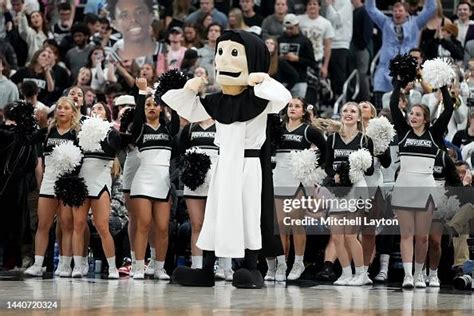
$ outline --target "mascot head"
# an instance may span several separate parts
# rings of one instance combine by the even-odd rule
[[[262,72],[267,73],[270,65],[270,54],[264,42],[255,35],[249,32],[241,30],[226,30],[217,40],[215,59],[216,82],[223,86],[247,86],[248,74],[256,72]]]

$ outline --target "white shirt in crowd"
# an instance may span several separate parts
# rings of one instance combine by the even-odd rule
[[[353,7],[350,0],[334,0],[333,5],[329,5],[326,10],[326,17],[332,24],[334,28],[335,32],[335,36],[332,42],[332,49],[349,49],[352,37],[353,29]]]
[[[306,14],[298,16],[300,29],[303,34],[304,35],[309,38],[312,44],[315,58],[316,61],[322,61],[324,54],[324,39],[332,39],[335,37],[334,30],[332,26],[330,21],[323,17],[319,15],[316,19],[312,19]]]

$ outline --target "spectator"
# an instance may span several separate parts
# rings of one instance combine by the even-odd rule
[[[352,37],[353,19],[353,14],[352,5],[350,0],[325,0],[327,7],[326,14],[326,18],[331,22],[335,32],[335,35],[332,41],[331,59],[329,63],[329,73],[331,80],[331,85],[335,99],[342,94],[343,85],[348,75],[348,61],[349,49]]]
[[[238,30],[246,30],[249,28],[248,27],[245,23],[243,18],[242,11],[238,8],[234,8],[229,11],[229,20],[228,18],[229,25],[229,29]]]
[[[117,83],[121,86],[123,90],[128,91],[134,87],[135,87],[135,78],[139,75],[140,69],[135,60],[131,59],[129,60],[125,60],[118,62],[112,61],[109,65],[109,70],[107,73],[107,81],[111,83]]]
[[[18,62],[16,53],[14,48],[10,43],[9,41],[4,39],[5,38],[0,38],[0,55],[4,56],[11,68],[17,70],[18,68]]]
[[[284,35],[284,30],[283,21],[285,17],[288,12],[287,0],[276,0],[274,8],[274,14],[266,17],[262,22],[262,38],[265,39],[269,37],[269,36],[273,36],[278,37]]]
[[[211,13],[212,16],[212,21],[220,24],[224,29],[228,24],[228,20],[226,15],[218,10],[214,8],[214,0],[200,0],[200,8],[196,11],[192,13],[186,18],[186,22],[190,22],[197,23],[201,17]]]
[[[359,76],[359,80],[360,84],[359,89],[359,100],[362,101],[370,100],[370,92],[369,75],[368,75],[370,64],[370,49],[372,45],[373,28],[374,28],[373,24],[363,4],[362,0],[351,0],[354,6],[353,17],[353,28],[351,46],[351,50],[353,54],[353,60]]]
[[[104,67],[105,53],[104,49],[100,46],[94,46],[91,50],[88,56],[87,63],[85,67],[91,70],[91,80],[90,85],[92,89],[99,93],[103,91],[106,81],[105,74],[108,70]]]
[[[43,47],[49,54],[50,59],[50,63],[52,66],[52,73],[55,84],[55,89],[48,97],[49,102],[52,103],[59,99],[62,95],[63,91],[69,87],[70,83],[69,73],[64,64],[64,63],[59,60],[59,49],[55,40],[51,39],[45,42]]]
[[[305,98],[307,87],[306,77],[307,79],[307,68],[315,66],[314,52],[310,40],[300,32],[298,18],[293,14],[287,14],[284,19],[285,33],[278,40],[280,57],[285,60],[298,72],[299,76],[297,83],[292,87],[291,92],[293,97],[300,97]]]
[[[87,0],[84,9],[84,14],[92,13],[97,15],[101,14],[101,11],[105,8],[106,4],[106,0]]]
[[[209,78],[207,70],[203,67],[197,67],[194,71],[193,77],[203,77],[207,80],[207,84],[203,85],[200,90],[200,95],[203,97],[207,95],[208,94],[216,93],[220,91],[221,89],[219,85],[215,83],[211,85],[208,79]]]
[[[6,36],[7,41],[11,43],[15,43],[15,45],[12,45],[14,49],[18,59],[18,66],[21,67],[25,65],[28,55],[28,45],[19,34],[18,25],[13,24],[13,21],[6,23],[7,38]],[[8,12],[4,12],[5,18],[8,14],[10,15],[9,19],[12,19],[18,15],[23,9],[23,0],[11,0],[12,9]]]
[[[201,40],[200,33],[195,24],[191,23],[185,23],[184,26],[184,46],[187,48],[200,48],[204,45],[203,44]]]
[[[3,108],[8,104],[14,101],[19,99],[19,95],[17,86],[13,82],[8,79],[10,71],[8,63],[3,55],[0,55],[0,110],[3,118]]]
[[[82,87],[84,94],[86,108],[92,108],[92,107],[96,102],[96,94],[94,90],[91,87],[87,86]]]
[[[191,3],[191,1],[187,0],[173,0],[172,5],[166,6],[165,11],[165,27],[169,29],[174,26],[184,27],[185,21],[188,17],[190,13],[191,13],[197,10]]]
[[[389,63],[396,53],[405,54],[412,48],[416,47],[418,43],[418,35],[421,28],[423,28],[435,12],[436,8],[436,0],[427,0],[422,12],[417,17],[409,17],[404,5],[399,2],[395,3],[392,11],[393,17],[391,18],[386,16],[375,7],[375,0],[366,0],[366,9],[369,15],[376,25],[381,29],[383,40],[379,61],[374,78],[374,83],[375,103],[377,107],[381,107],[381,97],[383,93],[393,90],[392,79],[389,74]]]
[[[76,8],[76,0],[61,0],[59,1],[48,1],[45,4],[45,9],[46,19],[48,23],[49,28],[52,29],[55,24],[62,20],[61,13],[61,6],[65,4],[69,6],[70,10],[69,14],[66,14],[70,20],[67,22],[63,20],[65,24],[67,24],[70,28],[73,24],[75,18]]]
[[[212,14],[209,13],[204,15],[198,20],[197,24],[196,24],[199,29],[202,30],[202,34],[201,32],[202,37],[206,37],[206,33],[210,25],[214,22],[212,18]],[[217,21],[216,23],[218,24]]]
[[[26,81],[22,84],[21,89],[21,93],[23,97],[23,99],[32,105],[35,109],[40,108],[46,107],[49,111],[49,108],[45,106],[45,104],[38,100],[39,89],[38,88],[35,81]]]
[[[255,26],[261,26],[263,21],[263,17],[257,13],[256,13],[254,9],[255,1],[253,0],[240,0],[240,2],[239,3],[243,14],[244,22],[246,25],[250,27]]]
[[[94,35],[93,42],[97,45],[101,45],[104,49],[106,53],[106,55],[111,52],[114,45],[118,40],[121,36],[120,33],[118,38],[116,34],[112,34],[113,29],[111,26],[110,21],[106,18],[104,17],[99,19],[100,23],[100,31]]]
[[[72,9],[70,3],[61,3],[58,5],[59,17],[59,21],[53,25],[52,30],[54,38],[59,45],[63,39],[66,35],[70,34],[73,19],[71,19],[72,13]]]
[[[178,27],[173,27],[170,31],[168,37],[170,44],[168,51],[167,58],[167,69],[179,69],[185,54],[186,48],[182,46],[183,39],[183,32],[182,28]]]
[[[198,53],[200,57],[199,66],[204,67],[207,71],[211,84],[215,83],[214,82],[214,58],[216,43],[217,38],[221,35],[222,27],[217,23],[212,23],[208,29],[207,37],[208,41],[202,48],[198,49]]]
[[[334,30],[329,20],[320,15],[320,0],[309,0],[306,5],[306,13],[298,17],[301,31],[305,36],[309,38],[313,46],[314,56],[322,78],[326,78],[328,74],[328,68],[331,55],[332,40],[334,37]]]
[[[443,13],[443,9],[441,1],[437,0],[437,5],[436,14],[427,22],[426,27],[422,30],[420,38],[420,44],[419,46],[424,55],[427,59],[431,59],[435,57],[429,57],[428,47],[427,46],[430,42],[436,38],[439,38],[439,34],[441,33],[441,28],[448,24],[452,24],[451,20],[445,17]]]
[[[411,99],[409,103],[414,104],[421,102],[421,96],[426,93],[431,93],[432,91],[431,86],[423,80],[422,73],[421,74],[422,69],[422,65],[425,59],[425,58],[420,48],[412,48],[409,52],[410,56],[414,57],[417,61],[417,77],[415,82],[413,88],[420,93],[420,99],[418,100]]]
[[[92,77],[92,73],[91,69],[86,67],[82,67],[79,72],[78,76],[77,77],[75,81],[74,79],[73,85],[76,85],[82,88],[86,87],[91,85]]]
[[[88,45],[89,30],[85,24],[81,23],[79,24],[75,24],[71,29],[71,34],[73,38],[75,46],[68,51],[65,58],[66,65],[71,72],[71,78],[75,79],[78,76],[79,70],[87,64],[88,57],[93,46]]]
[[[269,75],[275,79],[283,84],[287,89],[291,90],[295,84],[299,80],[299,76],[295,68],[290,65],[287,60],[281,59],[279,55],[278,49],[278,45],[277,41],[274,37],[270,37],[265,40],[265,43],[270,53],[270,60]]]
[[[149,64],[145,64],[141,67],[140,72],[140,78],[144,78],[147,80],[147,84],[150,89],[152,89],[154,84],[156,80],[156,74],[153,65]]]
[[[44,49],[39,49],[33,56],[30,63],[27,67],[20,68],[11,78],[13,82],[21,87],[21,84],[26,81],[31,80],[35,81],[38,86],[39,90],[38,100],[48,105],[48,106],[52,104],[48,102],[48,94],[54,91],[55,87],[55,83],[52,74],[51,66],[51,62],[48,51]]]
[[[189,78],[193,78],[195,70],[198,66],[198,54],[196,49],[192,49],[190,48],[186,50],[181,66],[181,71]]]
[[[453,144],[462,150],[464,146],[468,145],[469,144],[474,141],[474,110],[471,110],[468,117],[467,126],[465,129],[458,130],[454,136],[452,142]],[[463,158],[466,159],[466,158],[463,154]]]
[[[89,13],[84,16],[83,21],[87,26],[89,28],[89,32],[90,36],[92,36],[100,31],[100,27],[101,27],[99,18],[100,17],[95,14]]]
[[[458,28],[458,34],[457,38],[461,43],[463,47],[467,44],[467,42],[474,39],[474,22],[470,20],[472,13],[472,7],[469,2],[461,1],[457,6],[457,13],[458,19],[454,21]]]
[[[19,35],[24,39],[28,46],[28,54],[27,61],[31,61],[32,57],[38,50],[42,48],[43,42],[47,39],[50,34],[48,30],[46,22],[42,13],[38,11],[31,12],[30,21],[29,23],[25,11],[26,7],[25,5],[16,18],[15,21],[18,25]]]
[[[463,48],[461,43],[456,39],[458,34],[458,27],[454,24],[447,24],[442,27],[440,32],[437,35],[436,33],[434,38],[428,41],[425,46],[426,52],[426,59],[432,59],[438,57],[449,57],[456,61],[462,61],[464,58],[464,53]]]

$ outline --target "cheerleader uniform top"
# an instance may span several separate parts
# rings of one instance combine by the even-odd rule
[[[292,151],[299,151],[309,149],[313,143],[316,146],[319,152],[318,161],[319,166],[323,165],[326,154],[326,142],[323,135],[317,130],[313,128],[307,123],[301,123],[298,127],[291,131],[288,130],[287,123],[280,128],[282,129],[281,140],[277,145],[276,156],[277,164],[283,159],[289,159],[288,153]]]
[[[429,175],[433,176],[434,162],[439,150],[438,144],[444,144],[443,136],[453,112],[453,107],[450,95],[446,87],[441,88],[443,96],[444,110],[440,116],[433,125],[426,129],[422,135],[418,136],[407,122],[405,118],[398,107],[400,92],[400,86],[397,84],[392,94],[390,102],[390,107],[394,125],[399,139],[400,173],[404,172]]]
[[[373,158],[373,151],[374,149],[372,140],[368,136],[364,135],[360,132],[350,141],[347,145],[342,139],[339,133],[330,134],[327,140],[327,156],[325,170],[329,177],[334,177],[336,170],[341,163],[349,161],[349,155],[354,152],[360,149],[364,148],[368,150]],[[369,169],[365,170],[365,175],[368,176],[372,175],[374,172],[374,161],[372,157],[372,163]]]
[[[137,98],[137,104],[133,122],[132,135],[139,152],[139,156],[141,160],[141,164],[147,164],[169,166],[170,162],[173,142],[173,137],[179,132],[179,117],[174,110],[172,111],[171,120],[167,125],[160,117],[160,124],[156,129],[148,124],[147,124],[144,110],[144,106],[146,98],[144,94],[139,94]]]
[[[40,132],[46,132],[46,137],[44,143],[43,150],[43,154],[45,157],[45,163],[48,159],[48,156],[52,153],[55,146],[70,142],[71,142],[75,145],[78,145],[77,134],[75,130],[71,128],[63,134],[59,133],[57,127],[53,127],[47,134],[47,127]]]
[[[216,126],[217,125],[213,124],[206,129],[202,128],[200,124],[196,123],[192,123],[185,126],[182,131],[181,136],[179,153],[184,154],[186,150],[190,148],[195,147],[202,149],[206,151],[215,151],[215,154],[217,154],[218,148],[214,142],[216,130]]]
[[[90,152],[83,152],[85,159],[92,158],[111,161],[115,159],[117,153],[121,147],[121,140],[119,132],[112,127],[107,134],[106,139],[101,142],[101,147],[98,151]]]

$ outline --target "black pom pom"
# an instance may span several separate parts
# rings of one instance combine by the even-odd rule
[[[205,182],[206,176],[211,166],[211,162],[210,158],[207,154],[203,153],[195,152],[191,151],[184,154],[180,162],[181,167],[182,171],[181,179],[184,185],[185,185],[194,191]]]
[[[337,168],[335,172],[339,177],[339,181],[337,184],[334,179],[331,179],[327,182],[325,184],[329,191],[333,193],[336,197],[341,198],[346,197],[352,188],[353,184],[351,183],[349,174],[350,168],[348,161],[340,164]]]
[[[25,137],[33,134],[37,129],[36,119],[35,118],[33,105],[30,104],[22,100],[18,100],[13,102],[10,114],[11,118],[16,122],[16,126],[15,131],[18,135],[25,136]]]
[[[154,97],[156,104],[162,104],[161,96],[170,90],[175,89],[182,89],[187,81],[187,77],[184,73],[177,69],[173,69],[166,72],[161,75],[157,80],[157,84]]]
[[[88,190],[83,178],[78,176],[74,173],[70,173],[62,176],[57,179],[55,183],[54,189],[57,199],[62,200],[65,206],[77,207],[81,206],[88,196]]]
[[[416,59],[408,54],[401,55],[399,54],[393,58],[390,62],[389,68],[390,72],[390,77],[391,75],[394,81],[399,81],[402,87],[404,87],[409,83],[415,80],[417,76],[417,68],[418,64]]]
[[[119,131],[122,133],[126,133],[130,124],[132,124],[134,118],[135,110],[134,108],[128,108],[124,110],[120,119],[120,127]]]

